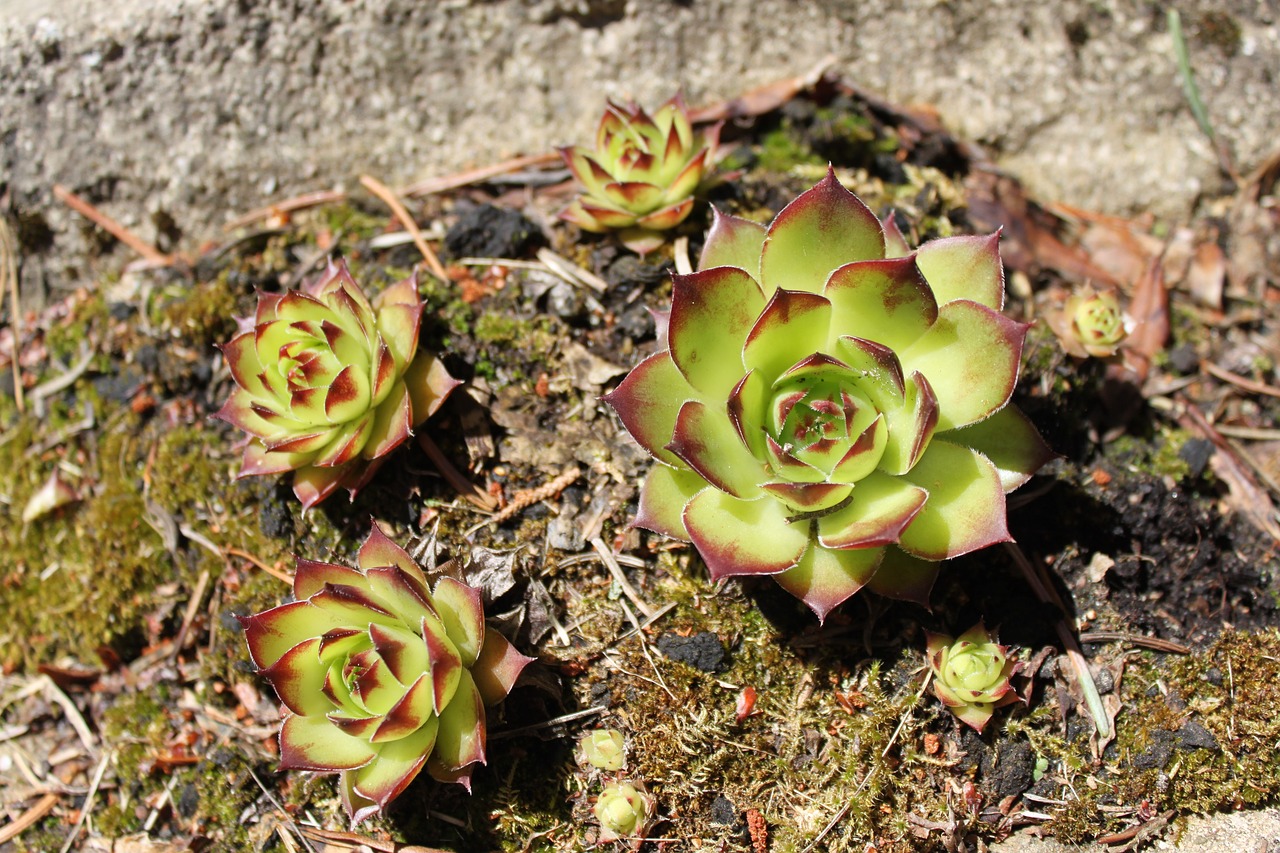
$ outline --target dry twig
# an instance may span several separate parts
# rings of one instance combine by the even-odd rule
[[[396,217],[409,233],[433,275],[442,281],[449,281],[446,270],[423,236],[415,221],[393,191],[375,178],[364,174],[360,179],[362,185],[389,206]]]
[[[419,444],[440,473],[455,490],[458,494],[482,510],[491,511],[497,507],[497,501],[461,474],[444,453],[425,431],[419,431],[416,436]]]
[[[516,491],[505,507],[490,517],[466,530],[463,536],[468,536],[485,526],[501,523],[513,517],[528,507],[557,495],[581,476],[581,470],[576,466],[570,466],[554,479],[535,489]]]
[[[125,227],[64,186],[56,183],[53,188],[54,195],[65,204],[109,233],[136,253],[151,263],[161,266],[169,266],[172,262],[172,256],[166,255],[142,239]]]
[[[410,197],[426,195],[462,187],[525,168],[554,164],[561,161],[561,156],[555,152],[521,156],[487,166],[461,172],[453,175],[428,179],[398,189],[399,195]]]
[[[17,260],[17,251],[8,222],[4,218],[0,218],[0,275],[3,279],[11,296],[10,328],[12,337],[11,367],[13,372],[15,401],[20,414],[25,413],[24,394],[19,363],[22,326],[22,320],[18,287]],[[4,297],[4,289],[0,285],[0,303]]]

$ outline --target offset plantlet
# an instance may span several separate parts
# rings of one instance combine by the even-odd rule
[[[651,252],[663,243],[662,233],[681,223],[692,210],[694,193],[714,166],[720,123],[702,133],[694,132],[682,99],[678,94],[659,108],[652,117],[634,103],[620,104],[609,102],[598,129],[594,150],[573,146],[560,149],[561,156],[585,191],[559,215],[589,232],[618,231],[623,244],[639,254]]]
[[[580,739],[579,744],[582,760],[594,767],[607,771],[616,771],[625,768],[625,740],[622,732],[615,729],[599,729],[588,732]]]
[[[1087,286],[1069,296],[1059,311],[1050,312],[1046,319],[1050,327],[1069,354],[1079,358],[1093,357],[1104,358],[1113,356],[1130,331],[1132,323],[1126,317],[1114,292],[1107,290],[1099,292]]]
[[[821,617],[864,586],[887,595],[925,602],[941,561],[1007,540],[1005,494],[1027,480],[1051,455],[1029,420],[1008,403],[1016,383],[1026,326],[1000,315],[1005,291],[996,235],[935,240],[910,254],[895,227],[890,231],[830,173],[785,208],[768,228],[717,212],[696,273],[675,276],[666,348],[641,362],[606,399],[638,442],[659,461],[644,482],[635,525],[695,544],[713,579],[742,575],[770,575]]]
[[[435,412],[457,383],[433,354],[417,351],[422,306],[414,276],[388,288],[371,302],[350,275],[344,261],[336,261],[311,286],[281,294],[260,294],[255,316],[241,321],[243,332],[220,347],[237,386],[216,416],[249,433],[238,477],[294,472],[293,490],[306,509],[322,501],[341,486],[355,496],[391,452],[410,436],[413,429]]]
[[[653,811],[653,803],[650,797],[628,781],[605,785],[594,807],[594,813],[601,826],[600,841],[605,842],[634,836],[643,831]]]
[[[358,552],[357,568],[298,559],[294,583],[295,601],[242,620],[251,656],[286,708],[280,736],[281,769],[341,773],[340,792],[345,807],[355,823],[383,809],[425,768],[435,779],[469,785],[473,768],[486,762],[486,706],[503,700],[530,659],[520,654],[499,632],[485,626],[479,591],[445,575],[431,586],[420,567],[376,525]]]
[[[932,684],[935,695],[963,722],[981,732],[992,716],[995,709],[1021,700],[1009,682],[1017,667],[1014,657],[980,623],[956,638],[939,634],[927,633],[927,660],[933,676]]]

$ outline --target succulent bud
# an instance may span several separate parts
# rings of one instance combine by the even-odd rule
[[[1110,291],[1096,291],[1090,287],[1086,287],[1068,297],[1059,311],[1050,312],[1047,321],[1067,352],[1079,358],[1090,356],[1104,358],[1112,356],[1127,336],[1132,324],[1125,315],[1114,292]]]
[[[713,580],[736,575],[770,575],[821,617],[863,587],[899,598],[926,601],[940,561],[1008,540],[1005,494],[1026,481],[1051,455],[1033,426],[1009,401],[1016,384],[1026,326],[1001,315],[1005,283],[995,235],[934,240],[913,253],[886,238],[881,222],[832,173],[783,209],[768,228],[717,212],[696,273],[675,276],[665,347],[636,366],[606,398],[632,436],[656,459],[641,492],[635,525],[695,544]]]
[[[625,741],[622,732],[615,729],[597,729],[587,733],[580,739],[579,744],[583,760],[596,768],[607,771],[616,771],[625,768]]]
[[[694,193],[713,168],[720,124],[702,133],[694,132],[681,96],[677,95],[667,102],[651,117],[638,105],[609,103],[598,128],[594,151],[575,146],[560,149],[561,156],[585,192],[559,215],[589,232],[619,231],[623,244],[642,255],[657,248],[663,241],[661,233],[681,223],[692,210]]]
[[[1016,668],[1015,658],[980,623],[956,638],[929,632],[927,643],[928,664],[933,675],[932,685],[935,695],[962,721],[980,732],[992,716],[994,709],[1020,700],[1009,681]]]
[[[652,799],[629,782],[607,784],[602,791],[594,808],[594,813],[601,826],[600,841],[608,841],[633,836],[642,831],[647,823],[653,808]]]
[[[435,356],[417,350],[422,307],[414,277],[391,286],[370,302],[350,275],[344,262],[337,261],[314,283],[300,291],[260,295],[255,316],[241,321],[246,330],[220,348],[237,386],[216,416],[249,433],[239,477],[294,471],[293,489],[305,509],[317,504],[341,486],[354,495],[370,478],[389,452],[409,438],[412,429],[433,414],[456,384]]]
[[[473,765],[486,763],[486,706],[503,700],[530,659],[518,653],[500,633],[485,626],[479,591],[445,575],[430,586],[422,569],[375,525],[359,551],[356,568],[299,559],[294,580],[295,601],[242,620],[251,656],[286,708],[280,735],[281,768],[341,773],[340,795],[348,812],[357,822],[379,811],[407,787],[424,766],[437,780],[458,782],[469,788]]]

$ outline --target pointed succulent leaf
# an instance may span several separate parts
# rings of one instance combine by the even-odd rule
[[[1008,493],[1020,486],[1055,456],[1026,415],[1014,406],[1006,406],[987,419],[971,425],[944,433],[939,437],[949,442],[972,448],[987,457],[998,469],[1003,490]]]
[[[1005,293],[1003,268],[998,247],[999,231],[986,236],[966,236],[943,238],[924,243],[916,252],[916,262],[940,304],[960,299],[976,302],[997,311],[1003,309]]]
[[[902,478],[927,491],[929,497],[924,507],[903,532],[899,543],[901,548],[916,557],[928,560],[948,559],[1010,539],[1006,524],[1004,492],[999,473],[992,463],[975,450],[935,439],[915,467]]]
[[[677,368],[669,352],[663,350],[645,359],[628,374],[615,390],[601,398],[613,408],[627,430],[645,450],[659,460],[676,467],[684,467],[684,463],[665,447],[670,442],[681,406],[688,400],[697,399],[697,394]]]
[[[904,349],[925,334],[938,318],[938,307],[933,294],[911,257],[897,259],[860,261],[839,267],[831,274],[822,292],[832,305],[831,336],[826,345],[829,352],[842,335],[874,341],[895,352]]]
[[[534,659],[520,654],[504,636],[492,628],[487,628],[480,654],[470,671],[477,688],[485,705],[494,705],[506,698],[521,673]]]
[[[652,467],[646,477],[642,487],[634,525],[677,539],[689,541],[689,536],[683,521],[684,507],[697,493],[708,486],[707,482],[693,470],[675,468],[659,463]]]
[[[820,293],[832,272],[851,261],[880,259],[884,258],[884,239],[880,223],[866,206],[836,180],[833,170],[829,168],[826,178],[785,207],[770,225],[761,256],[761,282],[768,294],[773,288]]]
[[[692,542],[701,554],[713,580],[733,575],[776,574],[796,565],[808,544],[808,523],[792,523],[785,507],[769,496],[749,501],[739,499],[710,487],[698,493],[684,508],[684,521]]]
[[[725,492],[736,497],[749,500],[759,496],[759,485],[766,477],[764,466],[741,441],[727,413],[714,411],[706,404],[696,401],[688,401],[678,414],[671,441],[666,447],[705,480]]]
[[[484,641],[485,632],[482,605],[479,590],[446,576],[438,581],[433,591],[433,598],[436,610],[445,627],[448,636],[458,650],[464,667],[471,668],[477,659]]]
[[[464,670],[457,692],[452,700],[439,716],[439,727],[433,753],[434,758],[450,769],[459,769],[474,763],[485,763],[486,738],[484,706],[481,695],[468,670]]]
[[[374,803],[378,809],[383,809],[393,799],[405,790],[422,769],[433,750],[437,737],[438,721],[432,717],[429,722],[406,736],[380,745],[378,759],[349,775],[353,776],[353,787],[360,797]]]
[[[367,741],[349,735],[324,717],[290,714],[283,722],[280,737],[281,769],[321,771],[349,770],[363,766],[376,758],[377,752]]]
[[[885,258],[899,258],[911,254],[909,243],[898,226],[896,216],[891,212],[881,223],[885,239]]]
[[[745,272],[733,267],[719,267],[685,276],[673,275],[673,293],[668,335],[671,358],[691,385],[709,399],[723,399],[743,377],[742,345],[765,304],[757,282]]]
[[[814,293],[778,289],[774,291],[765,307],[747,336],[743,349],[742,360],[747,370],[759,370],[763,379],[770,382],[801,360],[821,349],[831,323],[831,304],[827,299]]]
[[[937,398],[939,406],[938,429],[943,431],[971,424],[988,417],[1007,403],[1016,384],[1023,343],[1028,326],[1010,319],[982,305],[966,300],[956,300],[941,306],[937,321],[926,334],[900,353],[905,370],[917,370],[926,377]]]
[[[766,227],[754,222],[723,213],[713,206],[713,220],[700,256],[699,269],[705,271],[715,267],[726,266],[736,267],[745,271],[754,279],[759,281],[759,267],[760,255],[766,235]]]
[[[817,519],[818,541],[823,547],[833,549],[866,548],[896,543],[905,529],[925,505],[928,495],[924,490],[897,477],[874,473],[859,481],[853,488],[847,505]]]
[[[875,574],[883,558],[884,548],[870,548],[835,550],[811,544],[797,566],[777,575],[775,579],[784,589],[801,600],[823,621],[830,611],[864,587]]]

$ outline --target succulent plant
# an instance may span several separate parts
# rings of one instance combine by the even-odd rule
[[[251,658],[273,687],[285,708],[280,737],[281,769],[341,773],[340,792],[345,807],[356,823],[381,810],[425,768],[437,780],[458,782],[469,788],[473,765],[486,763],[486,706],[503,700],[530,659],[518,653],[500,633],[486,626],[479,591],[445,575],[431,586],[421,568],[375,524],[359,551],[355,568],[298,558],[293,585],[296,600],[242,620]]]
[[[766,227],[717,212],[696,273],[675,276],[665,348],[639,363],[606,399],[629,432],[658,462],[645,479],[635,525],[695,544],[713,580],[736,575],[771,575],[821,617],[862,587],[897,597],[926,601],[939,562],[1007,539],[1005,494],[1027,480],[1051,455],[1031,423],[1009,401],[1017,379],[1026,326],[1001,315],[1005,288],[996,235],[935,240],[910,254],[895,228],[888,242],[880,221],[829,172],[826,178],[792,202]]]
[[[605,785],[594,807],[594,813],[601,825],[600,841],[604,842],[633,836],[644,829],[652,812],[653,804],[650,797],[630,782],[618,782]]]
[[[981,622],[957,638],[928,632],[926,655],[933,678],[932,685],[935,695],[963,722],[981,732],[997,708],[1020,700],[1009,681],[1018,666],[1006,647],[998,644]]]
[[[1111,357],[1127,336],[1131,325],[1124,313],[1114,292],[1108,290],[1097,291],[1087,286],[1068,297],[1060,310],[1050,312],[1046,320],[1068,353],[1079,358],[1091,356],[1101,358]]]
[[[611,771],[622,770],[625,766],[625,740],[622,732],[615,729],[597,729],[587,733],[578,741],[583,760],[587,763],[601,770]]]
[[[344,262],[336,261],[316,281],[302,290],[260,295],[255,316],[241,321],[242,332],[220,348],[237,386],[216,416],[249,433],[239,477],[294,471],[293,488],[306,509],[318,503],[342,485],[353,495],[371,478],[388,453],[412,435],[412,429],[432,414],[457,384],[434,355],[417,350],[422,305],[413,276],[386,289],[371,302],[350,275]]]
[[[608,103],[597,132],[594,151],[574,145],[560,149],[561,156],[585,191],[559,215],[589,232],[619,231],[622,242],[636,253],[645,254],[663,243],[661,233],[681,223],[692,210],[694,192],[713,169],[720,124],[702,133],[694,132],[681,96],[677,95],[664,104],[651,116],[634,103]]]

